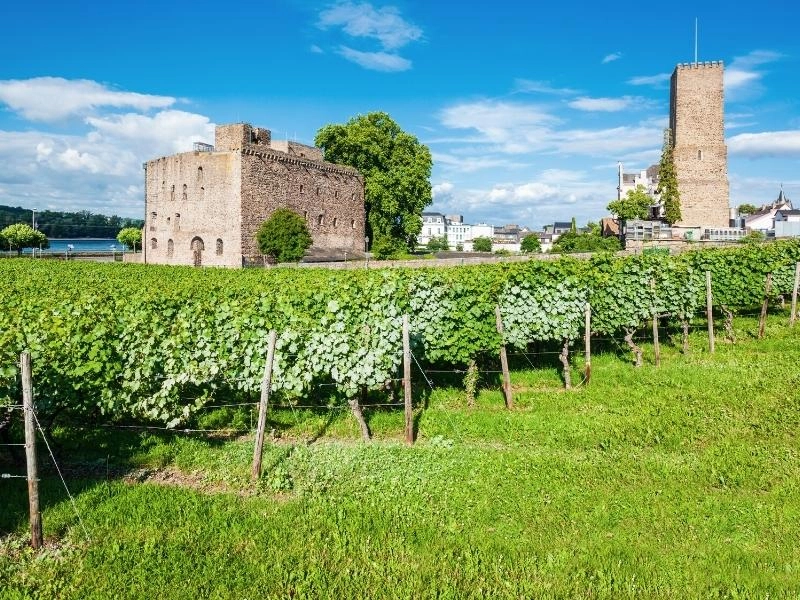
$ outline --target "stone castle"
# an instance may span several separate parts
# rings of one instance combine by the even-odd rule
[[[724,138],[723,61],[707,62],[678,64],[671,77],[670,117],[671,141],[680,197],[682,219],[677,226],[729,227],[729,188],[727,168],[727,149]]]
[[[145,263],[236,267],[263,260],[254,239],[258,228],[279,207],[289,208],[304,217],[313,240],[311,250],[336,255],[363,252],[365,231],[364,185],[362,176],[353,168],[325,162],[320,149],[290,141],[273,141],[269,130],[240,123],[215,127],[215,146],[196,143],[193,151],[151,160],[145,163],[145,217],[143,245]]]

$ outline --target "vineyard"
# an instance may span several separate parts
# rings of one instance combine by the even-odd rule
[[[711,274],[713,300],[718,314],[730,319],[737,310],[746,309],[788,298],[792,291],[800,242],[786,242],[689,252],[676,256],[653,255],[618,257],[602,254],[585,261],[570,259],[438,269],[339,271],[322,270],[273,270],[253,272],[4,260],[0,266],[0,403],[11,404],[19,395],[16,363],[23,349],[32,353],[38,410],[51,415],[157,422],[172,428],[184,424],[200,409],[214,401],[251,401],[260,390],[270,329],[279,333],[271,389],[288,403],[297,403],[321,384],[336,392],[333,401],[343,403],[365,390],[380,389],[397,377],[403,357],[402,315],[410,315],[411,348],[417,365],[446,365],[469,373],[483,354],[496,352],[503,343],[523,351],[532,344],[549,344],[561,351],[568,364],[570,347],[583,336],[585,305],[591,306],[591,333],[627,341],[635,353],[633,334],[656,318],[661,324],[687,328],[706,307],[706,272]],[[499,306],[504,333],[498,334],[495,310]]]

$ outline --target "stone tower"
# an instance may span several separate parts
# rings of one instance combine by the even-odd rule
[[[678,226],[729,227],[729,186],[727,174],[727,149],[724,138],[723,61],[678,64],[671,77],[670,128],[672,133],[673,155],[680,196],[682,219]]]

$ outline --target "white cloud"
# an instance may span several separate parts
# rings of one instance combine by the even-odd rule
[[[214,142],[214,126],[206,116],[173,109],[160,110],[147,115],[158,103],[141,94],[125,92],[125,98],[112,97],[109,102],[94,96],[79,102],[70,96],[69,107],[62,112],[70,133],[65,133],[61,123],[55,131],[43,127],[26,131],[0,131],[0,182],[4,191],[0,195],[0,204],[35,206],[41,209],[70,210],[88,210],[99,213],[141,217],[143,210],[143,180],[142,163],[152,158],[190,150],[194,141]],[[94,82],[82,82],[81,90],[109,89]],[[128,104],[134,110],[121,114],[113,111]],[[43,116],[31,105],[34,110],[32,120]],[[84,110],[93,114],[83,116]]]
[[[0,101],[27,119],[35,121],[56,121],[75,115],[84,114],[100,108],[130,108],[141,111],[169,107],[176,102],[176,98],[113,90],[105,85],[89,80],[69,80],[57,77],[41,77],[24,80],[0,80]]]
[[[639,99],[629,96],[624,96],[619,98],[600,98],[580,97],[568,103],[570,107],[578,110],[590,112],[616,112],[624,110],[633,106],[639,102]]]
[[[739,155],[749,158],[780,157],[800,157],[800,130],[779,131],[755,133],[742,133],[727,139],[728,151],[734,155]]]
[[[352,49],[342,45],[337,52],[348,60],[355,63],[364,68],[372,70],[387,72],[394,72],[405,71],[411,68],[412,62],[398,55],[384,52],[364,52]]]
[[[440,183],[434,184],[431,191],[434,198],[449,197],[454,189],[454,186],[451,182],[445,181]]]
[[[369,3],[340,2],[322,11],[319,17],[318,26],[322,29],[327,29],[333,27],[339,27],[350,36],[355,37],[371,38],[379,41],[384,50],[391,50],[400,48],[411,42],[419,40],[422,36],[422,29],[402,18],[397,7],[387,6],[377,10]]]
[[[640,86],[642,85],[646,86],[663,87],[663,84],[669,81],[671,77],[671,73],[660,73],[660,74],[649,76],[637,76],[628,80],[628,84]]]
[[[514,87],[514,92],[523,93],[535,93],[559,95],[570,95],[577,94],[579,91],[569,88],[561,88],[555,87],[548,81],[539,81],[523,79],[516,79]]]
[[[319,46],[315,44],[314,44],[309,47],[310,52],[317,54],[322,54],[324,53],[323,49]]]
[[[602,64],[606,64],[620,59],[623,56],[621,52],[615,52],[610,54],[609,54],[604,57],[601,62]]]
[[[764,74],[760,68],[764,65],[779,60],[783,55],[772,51],[758,50],[751,52],[747,55],[736,57],[724,71],[724,87],[727,101],[741,101],[759,96],[763,90],[760,82]]]

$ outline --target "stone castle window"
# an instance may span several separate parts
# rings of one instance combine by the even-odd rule
[[[157,249],[157,239],[155,238],[151,238],[150,242],[150,246],[152,250]]]
[[[356,229],[356,222],[353,218],[353,220],[351,220],[351,227],[352,229]]]
[[[308,221],[308,211],[304,211],[303,216],[304,220]]]
[[[224,246],[223,245],[223,240],[218,238],[216,241],[216,255],[222,255]]]
[[[332,222],[332,226],[335,228],[337,225],[338,218],[334,217]]]
[[[182,200],[185,201],[187,200],[187,184],[183,184],[182,196]]]
[[[197,170],[197,182],[202,185],[203,181],[204,173],[203,168],[202,166],[199,166]]]
[[[180,221],[181,217],[180,213],[176,213],[175,215],[175,219],[174,223],[175,229],[180,229]]]
[[[199,200],[203,201],[204,197],[205,188],[201,186],[200,189],[199,196]]]
[[[697,156],[698,160],[702,160],[703,158],[703,152],[702,150],[698,150]]]
[[[174,243],[172,239],[169,239],[167,243],[167,257],[171,258],[173,256],[174,250]]]
[[[157,212],[151,212],[150,226],[149,227],[150,231],[155,231],[156,227]]]
[[[324,225],[324,216],[323,214],[319,214],[317,222],[318,226],[320,226]]]
[[[300,184],[299,187],[299,192],[302,193],[304,192],[304,188],[303,184]]]
[[[170,201],[174,201],[175,199],[175,186],[174,184],[171,186]]]

